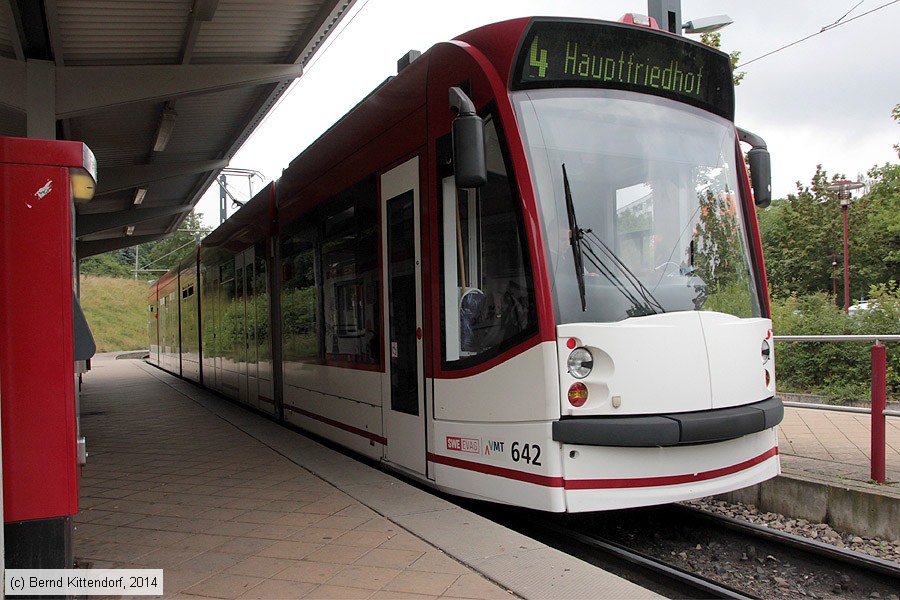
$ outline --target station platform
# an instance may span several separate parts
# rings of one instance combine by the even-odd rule
[[[480,517],[434,495],[333,450],[138,360],[117,360],[114,353],[94,357],[91,371],[84,376],[81,400],[81,423],[89,454],[80,485],[80,511],[75,520],[75,555],[81,568],[162,568],[166,597],[263,598],[465,598],[469,599],[540,598],[655,598],[659,596],[632,583]]]
[[[885,484],[876,484],[871,481],[871,416],[867,414],[843,412],[791,406],[786,408],[784,420],[779,428],[779,448],[782,460],[782,470],[785,475],[793,475],[830,482],[835,479],[839,479],[849,486],[858,486],[862,489],[876,491],[887,496],[900,497],[900,417],[886,416]]]
[[[268,598],[649,598],[658,596],[618,577],[484,519],[438,497],[333,450],[139,360],[116,360],[117,354],[98,355],[83,383],[81,417],[90,455],[81,480],[81,512],[76,516],[75,553],[81,564],[99,568],[163,568],[167,597]],[[773,481],[732,493],[733,499],[757,505],[760,509],[832,524],[838,529],[896,539],[900,537],[877,529],[900,526],[900,418],[887,417],[887,484],[875,485],[869,479],[869,415],[790,407],[778,431],[783,474]]]
[[[756,505],[760,510],[774,512],[819,523],[827,523],[839,531],[888,540],[900,540],[900,417],[885,416],[885,483],[875,483],[871,478],[871,418],[869,414],[843,412],[812,407],[785,407],[785,416],[779,428],[779,450],[783,475],[762,484],[726,495],[726,499]]]

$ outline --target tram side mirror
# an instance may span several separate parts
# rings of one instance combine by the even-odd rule
[[[459,87],[450,87],[449,92],[449,101],[450,107],[457,115],[452,124],[453,156],[455,178],[457,187],[464,188],[482,187],[487,181],[487,174],[484,141],[484,127],[482,119],[476,113],[473,102]]]
[[[760,149],[754,148],[748,152],[749,167],[751,174],[751,183],[753,190],[755,203],[758,207],[764,208],[770,205],[772,199],[771,190],[771,173],[770,156],[768,150],[764,148]]]
[[[768,207],[772,201],[771,186],[771,170],[770,155],[767,149],[765,141],[760,137],[748,131],[738,128],[739,137],[740,141],[751,144],[752,148],[748,153],[748,160],[755,204],[760,208]]]

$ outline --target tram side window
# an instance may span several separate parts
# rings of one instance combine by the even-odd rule
[[[237,297],[238,292],[235,279],[236,275],[234,258],[229,258],[219,266],[220,296],[220,307],[218,328],[219,336],[219,349],[225,358],[233,360],[239,360],[239,355],[243,345],[241,331],[243,317],[241,313],[243,308]]]
[[[282,245],[282,300],[284,355],[286,361],[315,362],[323,360],[344,366],[380,365],[380,335],[378,206],[376,180],[371,177],[332,198],[329,203],[337,208],[315,215],[309,215],[290,227]]]
[[[442,307],[443,357],[445,367],[464,367],[488,358],[519,342],[535,332],[537,327],[533,283],[527,251],[521,207],[507,172],[502,142],[493,119],[487,118],[485,125],[485,135],[488,181],[479,189],[457,190],[452,173],[442,178],[442,205],[441,214],[443,303]]]
[[[339,195],[336,204],[342,207],[324,218],[322,226],[322,285],[325,333],[324,346],[325,358],[330,361],[366,365],[380,364],[378,277],[377,194],[374,179],[368,179]]]
[[[259,242],[255,245],[254,262],[255,281],[251,284],[256,293],[252,300],[252,306],[255,313],[255,337],[257,345],[258,360],[262,362],[271,359],[271,345],[269,341],[269,332],[270,320],[267,272],[266,251],[266,242]]]
[[[214,264],[206,264],[201,261],[200,286],[201,291],[200,298],[200,314],[202,330],[202,354],[204,359],[214,358],[221,355],[218,344],[218,337],[216,327],[216,314],[218,303],[218,267]]]
[[[304,362],[317,361],[319,357],[319,328],[315,250],[316,235],[315,227],[309,226],[286,237],[283,242],[282,261],[282,317],[284,361]]]

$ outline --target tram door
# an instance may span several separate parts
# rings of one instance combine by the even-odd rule
[[[381,180],[381,193],[383,261],[385,272],[384,298],[385,314],[385,341],[386,373],[382,385],[383,424],[386,439],[385,460],[420,474],[426,474],[426,422],[423,377],[423,364],[420,223],[419,200],[419,158],[414,158],[382,175]]]

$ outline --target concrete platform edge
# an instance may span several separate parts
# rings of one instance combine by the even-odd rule
[[[308,438],[226,400],[189,382],[175,377],[141,361],[137,361],[145,371],[223,420],[324,480],[407,531],[521,598],[661,598],[657,594],[587,563],[462,509],[442,499],[404,483],[387,473],[373,469],[351,458],[335,452]],[[396,486],[405,486],[403,501],[398,504],[395,494],[385,494]]]
[[[900,539],[900,498],[871,492],[854,485],[840,486],[794,474],[782,474],[774,479],[746,488],[718,496],[722,500],[754,505],[762,511],[776,512],[792,518],[801,518],[813,522],[827,523],[838,530],[866,537],[878,537],[891,540]]]

